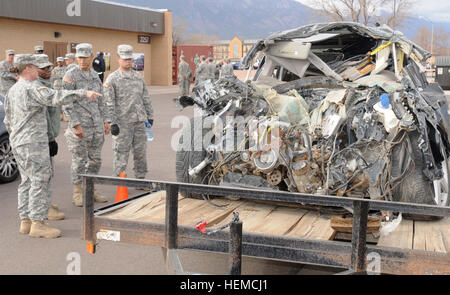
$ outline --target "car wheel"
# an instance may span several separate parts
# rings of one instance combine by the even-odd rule
[[[443,178],[431,182],[422,172],[425,168],[425,164],[422,152],[418,146],[419,134],[416,130],[406,135],[409,139],[409,144],[406,140],[394,147],[391,160],[392,168],[391,173],[394,178],[399,177],[405,169],[405,165],[410,161],[414,163],[414,168],[409,174],[404,177],[400,184],[395,187],[393,191],[393,200],[400,202],[424,204],[443,206],[448,206],[449,202],[449,197],[448,162],[446,157],[442,163],[444,174]],[[441,219],[441,217],[413,214],[404,214],[405,219],[422,220],[434,220]],[[443,145],[440,149],[445,153]],[[407,149],[411,152],[409,153],[404,151]]]
[[[8,135],[6,134],[0,137],[0,183],[5,183],[14,181],[18,177],[19,173],[18,167],[11,148]]]
[[[178,182],[201,184],[205,183],[206,168],[201,171],[196,175],[193,176],[189,175],[189,170],[197,166],[204,160],[207,154],[202,145],[201,151],[194,148],[195,143],[203,142],[203,136],[210,130],[202,127],[202,123],[194,124],[194,120],[202,120],[199,118],[192,118],[190,122],[190,126],[186,126],[182,132],[183,138],[190,138],[190,150],[182,150],[181,148],[176,153],[176,178]],[[202,199],[201,194],[197,194],[184,192],[179,193],[184,197]],[[198,127],[203,128],[199,131],[194,128],[200,129]],[[181,143],[181,137],[180,139],[180,145]]]

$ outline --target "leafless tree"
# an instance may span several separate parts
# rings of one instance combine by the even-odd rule
[[[450,32],[443,26],[436,26],[433,33],[434,34],[433,43],[433,55],[450,55],[450,38],[449,36]],[[413,36],[413,41],[426,50],[431,52],[431,36],[432,32],[429,25],[424,24],[418,29],[417,33]]]
[[[178,17],[174,17],[172,25],[172,34],[173,44],[175,45],[182,44],[187,38],[187,33],[189,25],[188,24],[188,20]]]
[[[212,44],[210,43],[214,41],[218,41],[221,39],[216,35],[208,35],[204,33],[195,33],[197,34],[192,34],[188,37],[184,43],[187,44]]]
[[[384,16],[380,16],[381,22],[388,24],[391,28],[397,29],[403,27],[405,20],[411,17],[411,10],[414,4],[411,0],[390,0],[386,5],[390,9],[389,13]]]
[[[407,18],[410,16],[410,9],[412,8],[413,4],[412,0],[311,0],[310,5],[314,8],[318,9],[320,14],[328,17],[332,21],[351,21],[366,24],[364,25],[372,24],[376,22],[385,23],[395,28],[399,27],[403,22]]]

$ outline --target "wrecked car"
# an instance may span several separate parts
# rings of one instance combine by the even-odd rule
[[[201,115],[193,118],[180,137],[176,160],[177,181],[181,182],[288,191],[315,194],[449,206],[448,158],[450,149],[448,137],[448,107],[444,91],[435,83],[429,83],[424,76],[424,63],[431,55],[400,33],[386,26],[372,27],[350,22],[337,23],[315,24],[277,33],[257,42],[243,59],[244,66],[251,69],[254,60],[262,58],[253,80],[243,82],[234,77],[224,77],[214,82],[207,80],[193,88],[193,96],[176,98],[176,103],[183,108],[193,105]]]

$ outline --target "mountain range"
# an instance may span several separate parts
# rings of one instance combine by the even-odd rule
[[[174,23],[176,19],[181,19],[188,23],[187,34],[195,34],[202,33],[206,35],[215,35],[224,40],[232,39],[235,35],[243,39],[256,39],[263,38],[272,33],[293,28],[315,22],[326,21],[326,19],[320,18],[315,10],[294,0],[113,0],[113,2],[142,7],[157,9],[170,9],[173,13]],[[417,30],[423,25],[431,26],[430,22],[424,20],[419,18],[413,18],[406,21],[400,30],[408,37],[412,39]],[[439,23],[435,22],[434,27],[441,25],[450,31],[450,23]]]

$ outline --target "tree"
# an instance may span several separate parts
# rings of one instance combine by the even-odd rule
[[[328,17],[332,21],[351,21],[365,24],[366,25],[378,22],[387,24],[394,28],[399,27],[410,15],[410,11],[412,7],[412,0],[311,0],[310,5],[314,8],[318,9],[320,14]]]
[[[185,44],[208,44],[208,45],[215,41],[219,41],[220,39],[218,36],[214,35],[208,35],[204,33],[198,33],[196,34],[192,34],[186,39]]]
[[[450,32],[443,26],[438,26],[434,28],[433,45],[433,54],[438,56],[443,55],[450,55],[450,40],[449,36]],[[431,36],[432,32],[429,25],[423,24],[414,36],[413,39],[414,42],[426,50],[431,52]]]
[[[414,4],[409,0],[391,0],[386,4],[391,9],[389,14],[380,17],[380,20],[390,26],[391,28],[396,29],[403,26],[405,20],[411,17],[411,10]]]
[[[172,25],[172,34],[173,44],[175,45],[182,44],[187,38],[187,33],[189,25],[188,26],[189,22],[186,19],[178,17],[174,17]]]

